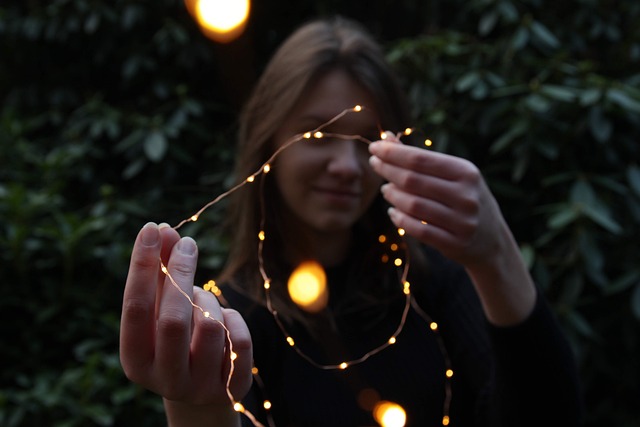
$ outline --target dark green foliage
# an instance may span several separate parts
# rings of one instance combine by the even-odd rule
[[[575,0],[560,2],[525,0],[371,1],[255,2],[246,40],[220,47],[202,37],[180,0],[126,1],[53,0],[17,2],[0,5],[0,270],[2,274],[0,306],[3,367],[0,377],[0,426],[163,425],[160,399],[132,384],[123,376],[118,359],[118,328],[121,299],[131,246],[139,228],[147,221],[178,223],[225,189],[231,168],[237,108],[271,51],[293,27],[316,14],[342,13],[360,19],[384,41],[391,61],[398,69],[414,107],[416,125],[434,141],[434,149],[466,157],[480,166],[497,197],[537,281],[549,297],[578,355],[587,403],[587,425],[638,426],[640,310],[640,78],[640,5],[637,1]],[[223,262],[225,239],[219,225],[223,210],[215,209],[183,232],[199,237],[204,281]]]
[[[531,267],[535,279],[549,296],[576,350],[584,382],[589,425],[637,425],[640,367],[634,354],[639,354],[640,290],[640,199],[638,191],[640,172],[640,2],[573,1],[566,4],[537,1],[471,1],[454,23],[429,28],[427,34],[392,43],[389,56],[401,71],[414,105],[417,124],[427,131],[437,149],[466,157],[478,164],[493,189]]]

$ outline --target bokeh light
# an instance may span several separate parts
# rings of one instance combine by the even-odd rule
[[[404,427],[406,422],[406,414],[403,408],[399,405],[395,403],[387,401],[380,401],[375,407],[373,412],[375,421],[383,427]]]
[[[243,33],[249,16],[250,8],[250,0],[185,0],[186,7],[198,24],[201,30],[208,38],[221,43],[227,43],[237,38]]]
[[[326,282],[326,275],[324,270],[321,265],[314,261],[305,261],[296,268],[291,275],[288,281],[288,292],[293,302],[306,311],[314,313],[323,309],[326,305],[328,301],[328,292]]]

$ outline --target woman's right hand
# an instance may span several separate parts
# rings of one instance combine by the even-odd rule
[[[170,425],[179,425],[198,415],[230,414],[232,410],[230,392],[234,400],[239,401],[245,396],[251,386],[252,348],[250,333],[241,315],[232,309],[221,308],[214,295],[193,285],[198,255],[195,241],[189,237],[181,238],[174,229],[149,223],[142,228],[135,242],[124,293],[120,335],[120,358],[125,373],[129,379],[164,397]],[[233,351],[238,356],[233,362],[233,373],[228,383],[232,363],[226,327],[228,331]],[[161,259],[175,283],[161,270]],[[196,306],[209,313],[207,318]],[[225,418],[237,419],[234,413]],[[176,416],[175,422],[171,422],[172,414]]]

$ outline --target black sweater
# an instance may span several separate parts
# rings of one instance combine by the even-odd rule
[[[278,427],[301,426],[376,426],[371,409],[373,400],[393,401],[405,409],[408,426],[441,426],[445,396],[445,357],[449,358],[453,370],[450,415],[450,427],[575,426],[581,425],[581,396],[573,355],[553,314],[540,294],[533,312],[523,323],[512,327],[495,327],[487,322],[477,296],[464,269],[431,250],[427,250],[430,271],[427,277],[411,278],[412,296],[420,308],[410,310],[404,327],[395,344],[346,370],[324,370],[312,365],[289,346],[269,311],[227,286],[221,288],[229,305],[242,314],[252,334],[255,366],[260,370],[251,392],[242,403],[265,424]],[[290,325],[288,330],[295,339],[297,348],[320,364],[335,364],[358,357],[388,340],[399,324],[405,299],[400,290],[399,297],[391,300],[382,317],[371,316],[359,323],[358,316],[344,317],[331,332],[331,339],[312,339],[300,326]],[[439,324],[439,332],[432,332],[420,309]],[[330,289],[335,289],[342,271],[329,272]],[[264,398],[272,403],[269,420],[261,406]],[[442,352],[436,333],[442,338],[446,351]]]

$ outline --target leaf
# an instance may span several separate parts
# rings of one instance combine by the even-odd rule
[[[575,310],[572,310],[566,313],[566,317],[569,322],[576,331],[586,337],[591,337],[594,333],[593,329],[587,320],[579,313]]]
[[[636,165],[630,165],[627,170],[627,179],[632,190],[636,195],[640,197],[640,168]]]
[[[478,33],[482,36],[486,36],[494,29],[496,24],[498,20],[498,14],[494,11],[492,11],[483,15],[480,19],[478,27]]]
[[[507,1],[503,1],[498,4],[498,8],[504,20],[508,23],[513,23],[517,21],[519,17],[518,9],[512,3]]]
[[[561,229],[565,227],[569,224],[576,220],[579,216],[579,211],[573,208],[572,206],[564,205],[564,208],[553,215],[549,218],[547,222],[547,226],[552,229]]]
[[[472,71],[465,74],[458,79],[455,86],[457,92],[464,92],[475,86],[480,78],[480,74],[476,71]]]
[[[593,205],[599,202],[595,192],[589,183],[585,179],[580,179],[575,182],[572,186],[570,190],[569,198],[573,203],[581,205]]]
[[[640,281],[640,270],[633,270],[635,271],[628,272],[621,277],[610,283],[604,290],[604,295],[613,295],[624,291],[628,289],[638,282]]]
[[[599,142],[606,142],[610,137],[613,130],[612,122],[605,118],[601,107],[596,105],[590,109],[589,114],[589,128],[594,138]]]
[[[594,88],[587,88],[582,91],[579,96],[579,101],[581,106],[589,106],[594,104],[599,101],[602,95],[602,90]]]
[[[489,87],[488,86],[484,81],[480,80],[479,80],[475,86],[473,88],[471,92],[471,97],[476,100],[480,99],[484,99],[487,95],[489,91]]]
[[[594,240],[592,233],[588,231],[583,231],[579,237],[579,246],[583,259],[587,276],[596,284],[600,287],[603,288],[607,286],[608,280],[604,272],[604,257],[599,247]]]
[[[166,152],[168,147],[168,143],[166,138],[164,134],[158,131],[151,131],[145,139],[143,147],[144,147],[144,151],[148,159],[154,162],[160,161],[164,156]]]
[[[640,283],[638,283],[635,287],[632,293],[630,302],[631,304],[631,308],[635,318],[640,321]]]
[[[546,113],[550,109],[551,105],[548,99],[536,93],[533,93],[526,97],[525,102],[527,107],[531,110],[535,112],[542,113]]]
[[[530,26],[534,39],[538,41],[544,45],[550,48],[555,49],[559,47],[560,43],[554,34],[544,25],[537,21],[533,21]]]
[[[587,205],[583,206],[583,210],[584,214],[596,223],[606,229],[610,232],[614,234],[620,234],[623,230],[621,226],[612,218],[608,210],[602,205],[597,204],[595,205]]]
[[[631,97],[626,93],[620,89],[612,88],[606,92],[606,98],[610,101],[618,105],[624,109],[636,113],[640,113],[640,102],[636,100]]]
[[[542,85],[539,92],[553,99],[564,102],[575,102],[576,96],[574,90],[563,86],[555,85]]]
[[[529,30],[523,26],[518,28],[511,41],[511,46],[514,51],[519,51],[525,47],[529,40]]]
[[[138,174],[144,167],[147,161],[143,158],[139,158],[132,162],[123,170],[122,175],[123,180],[129,180]]]
[[[499,138],[491,144],[490,149],[491,154],[495,154],[503,150],[510,145],[510,143],[527,132],[528,128],[528,123],[524,120],[519,120],[506,132]]]
[[[530,269],[533,267],[535,260],[535,249],[529,244],[525,244],[521,246],[520,245],[520,249],[521,255],[528,269]]]

